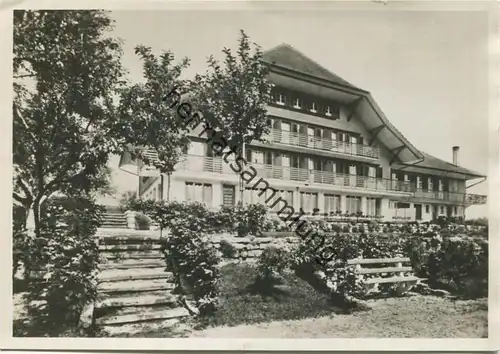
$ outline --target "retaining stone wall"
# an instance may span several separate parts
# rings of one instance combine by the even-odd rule
[[[207,240],[207,242],[218,250],[218,255],[226,260],[236,260],[255,261],[260,255],[264,249],[270,246],[282,247],[299,243],[299,237],[284,237],[280,238],[272,237],[255,237],[251,236],[247,237],[239,237],[229,234],[218,234],[216,235],[211,235]],[[225,257],[220,250],[222,240],[226,241],[233,246],[236,252],[234,256],[230,257]]]

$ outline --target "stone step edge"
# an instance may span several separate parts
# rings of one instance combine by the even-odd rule
[[[107,284],[102,282],[98,287],[98,291],[105,294],[128,293],[135,293],[146,292],[166,290],[175,290],[175,284],[166,282],[164,284],[144,285],[137,287],[132,286],[134,285],[125,286],[121,288],[117,287],[118,288],[107,288],[102,286],[101,284]],[[113,284],[120,282],[115,282],[110,284]]]
[[[183,307],[177,307],[177,308],[162,310],[156,312],[150,313],[140,314],[142,313],[134,314],[130,314],[114,316],[104,316],[96,319],[96,324],[99,325],[107,325],[105,326],[115,325],[150,322],[165,320],[176,318],[186,317],[190,316],[189,311]]]
[[[174,279],[173,273],[169,272],[163,272],[162,274],[158,273],[146,274],[142,275],[138,274],[126,275],[118,275],[106,277],[98,277],[99,282],[103,283],[108,282],[132,281],[137,280],[143,280],[166,279]]]
[[[104,309],[112,308],[129,307],[142,307],[163,305],[174,304],[179,304],[179,295],[175,295],[171,293],[167,293],[162,295],[146,295],[141,297],[135,296],[131,296],[119,298],[115,298],[111,297],[99,300],[95,304],[95,308],[99,310]]]
[[[158,268],[165,265],[165,263],[160,262],[158,263],[152,263],[124,264],[101,264],[99,265],[99,269],[100,271],[107,270],[114,270],[112,269],[118,270],[131,269],[152,268]]]

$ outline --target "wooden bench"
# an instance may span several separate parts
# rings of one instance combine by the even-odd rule
[[[384,274],[393,275],[388,277],[381,277],[369,278],[363,281],[365,288],[367,294],[377,289],[379,284],[393,283],[397,284],[396,293],[397,295],[401,295],[425,279],[410,275],[404,275],[404,273],[413,272],[412,266],[403,266],[404,263],[409,263],[410,259],[406,257],[402,258],[394,258],[366,259],[361,258],[357,259],[348,260],[348,265],[354,266],[357,275],[366,275],[375,274],[380,275]],[[369,266],[377,264],[392,265],[391,266],[376,268]]]

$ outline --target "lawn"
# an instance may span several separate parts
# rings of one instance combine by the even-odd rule
[[[284,274],[282,283],[269,287],[262,287],[255,283],[257,272],[254,265],[243,263],[241,264],[230,264],[221,268],[221,282],[220,287],[221,293],[220,304],[216,314],[205,321],[204,326],[233,326],[241,324],[248,324],[281,320],[289,320],[316,317],[336,312],[343,311],[331,303],[328,296],[320,293],[313,288],[309,284],[292,273]]]
[[[208,328],[190,333],[189,337],[222,338],[391,338],[487,338],[487,299],[463,301],[452,301],[447,299],[429,296],[417,296],[372,300],[368,301],[373,310],[348,314],[332,314],[315,318],[307,318],[296,320],[286,320],[246,325],[215,327]]]
[[[351,313],[331,303],[328,297],[313,289],[310,285],[293,274],[285,275],[282,284],[275,286],[273,291],[255,288],[254,283],[256,271],[253,266],[246,264],[232,264],[221,268],[221,301],[219,309],[204,325],[188,335],[196,337],[267,338],[337,338],[370,337],[415,338],[476,338],[487,337],[487,299],[467,300],[453,300],[433,296],[411,295],[403,297],[367,300],[370,310]]]
[[[465,300],[454,300],[432,296],[414,295],[396,298],[390,298],[367,300],[370,310],[349,313],[343,308],[332,303],[329,297],[317,291],[306,282],[291,273],[285,274],[281,283],[272,287],[255,286],[256,271],[255,266],[245,263],[227,265],[221,268],[221,294],[219,307],[215,314],[201,323],[198,319],[192,318],[173,327],[164,327],[160,325],[146,324],[131,337],[164,337],[255,338],[383,338],[483,338],[487,336],[487,299]],[[15,303],[19,306],[19,293]],[[18,316],[23,312],[19,307]]]

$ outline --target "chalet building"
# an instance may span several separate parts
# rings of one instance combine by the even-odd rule
[[[487,178],[483,174],[458,166],[459,147],[450,148],[453,158],[452,164],[418,150],[390,123],[369,92],[354,86],[316,63],[290,46],[283,44],[265,52],[264,59],[271,67],[270,80],[275,84],[272,102],[269,106],[267,123],[270,129],[266,143],[254,143],[247,145],[245,158],[283,199],[297,211],[301,209],[306,213],[328,215],[365,215],[379,218],[383,221],[407,220],[429,221],[440,216],[465,216],[465,210],[468,205],[486,203],[486,197],[466,193],[466,181],[478,179],[476,184]],[[170,200],[197,201],[214,208],[238,203],[241,198],[239,177],[221,157],[217,157],[196,130],[192,133],[192,143],[187,154],[171,177]],[[134,166],[139,176],[138,194],[143,198],[160,199],[167,195],[165,181],[149,168],[140,164]],[[244,203],[265,203],[267,195],[248,185],[243,192]],[[122,169],[131,164],[130,157],[124,154],[120,162]],[[282,207],[278,203],[275,212]]]

